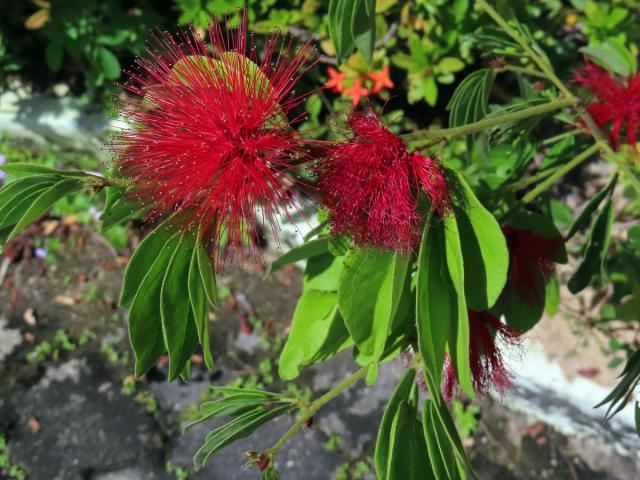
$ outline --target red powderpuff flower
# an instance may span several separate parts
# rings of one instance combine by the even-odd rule
[[[506,369],[501,352],[496,344],[496,338],[500,336],[507,344],[514,345],[518,343],[520,334],[517,330],[512,329],[488,312],[476,312],[469,309],[470,341],[470,350],[469,357],[474,389],[480,395],[485,394],[492,385],[502,396],[508,389],[513,388],[513,375]],[[446,356],[441,390],[444,398],[449,402],[459,389],[459,385],[452,362]]]
[[[556,265],[554,259],[562,247],[562,237],[545,238],[532,231],[519,230],[505,225],[502,229],[506,239],[509,252],[509,264],[507,288],[514,288],[522,299],[534,303],[541,301],[538,285],[540,274],[547,282],[555,271]]]
[[[323,160],[319,166],[319,187],[322,205],[328,209],[333,233],[337,235],[350,234],[357,244],[375,246],[383,250],[408,251],[414,248],[420,237],[422,218],[418,206],[420,192],[424,193],[432,209],[442,217],[449,204],[448,188],[440,166],[437,162],[416,152],[409,153],[403,141],[387,129],[373,111],[362,113],[353,111],[346,123],[351,133],[344,141],[328,147]]]
[[[292,172],[306,160],[309,143],[290,127],[303,118],[303,113],[288,121],[287,115],[304,101],[306,95],[295,95],[293,88],[299,79],[313,64],[312,48],[308,42],[295,51],[292,39],[284,40],[276,33],[266,39],[261,59],[257,55],[253,35],[248,41],[246,13],[238,13],[238,29],[225,29],[217,19],[208,28],[212,49],[192,30],[174,37],[166,33],[154,36],[152,48],[146,49],[151,59],[137,59],[137,72],[131,74],[125,89],[134,97],[118,100],[116,108],[133,127],[116,134],[113,144],[116,165],[121,175],[130,180],[134,196],[150,207],[152,216],[165,216],[177,212],[176,218],[185,228],[207,230],[217,247],[224,236],[228,245],[241,245],[246,238],[256,238],[256,210],[261,210],[261,216],[275,232],[278,214],[283,207],[295,206],[294,180]]]
[[[626,130],[626,141],[635,148],[637,139],[637,133],[640,126],[640,74],[630,75],[625,79],[620,80],[615,78],[609,73],[592,63],[587,62],[583,67],[575,72],[575,80],[591,94],[593,101],[586,106],[587,110],[601,129],[610,128],[609,134],[613,144],[618,146],[623,126]]]

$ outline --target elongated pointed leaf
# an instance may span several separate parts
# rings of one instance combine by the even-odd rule
[[[7,236],[12,232],[14,227],[23,216],[37,198],[53,185],[47,184],[37,184],[26,188],[18,193],[16,196],[0,207],[0,228],[10,227]]]
[[[194,244],[183,236],[167,267],[162,284],[160,299],[160,308],[164,341],[169,357],[169,381],[175,379],[184,367],[185,349],[185,342],[188,338],[188,328],[190,309],[190,302],[188,290],[188,279],[190,262]]]
[[[217,286],[214,268],[211,262],[211,259],[204,246],[201,242],[198,242],[196,249],[198,267],[201,277],[202,285],[206,296],[210,304],[215,307],[218,303],[217,292]]]
[[[606,278],[605,263],[609,245],[614,214],[613,203],[611,197],[607,202],[597,217],[590,235],[583,258],[567,285],[571,293],[575,294],[587,287],[594,278],[598,277],[603,279]]]
[[[160,297],[162,282],[169,263],[179,243],[179,234],[172,234],[156,253],[155,260],[146,266],[135,294],[130,304],[128,319],[128,327],[129,337],[135,357],[135,375],[139,377],[148,371],[165,351],[161,322]]]
[[[446,263],[444,252],[444,245],[441,238],[441,232],[434,228],[425,227],[419,254],[416,281],[416,314],[419,344],[426,370],[435,380],[435,384],[440,384],[446,346],[453,323],[457,321],[456,293],[451,282]]]
[[[191,257],[188,278],[188,288],[192,312],[197,329],[199,341],[202,346],[204,360],[206,367],[212,370],[214,366],[211,350],[209,335],[209,309],[203,286],[198,264],[198,250],[199,240],[196,236],[196,244]]]
[[[392,425],[397,411],[401,402],[408,399],[415,380],[415,369],[410,369],[404,375],[397,386],[388,402],[381,420],[378,432],[375,449],[374,460],[376,472],[379,479],[383,479],[387,478]]]
[[[405,401],[401,401],[397,410],[391,427],[388,466],[386,480],[428,480],[435,479],[429,460],[427,447],[420,422],[416,419],[416,409]]]
[[[37,175],[54,175],[60,177],[86,177],[91,175],[89,173],[79,170],[62,170],[48,167],[38,164],[23,162],[15,162],[13,163],[8,163],[0,166],[0,170],[5,171],[5,172],[17,177],[21,177]]]
[[[142,280],[151,266],[155,261],[159,253],[166,244],[169,238],[173,237],[174,233],[170,227],[171,223],[165,222],[157,227],[142,240],[134,252],[128,264],[124,274],[123,283],[119,301],[120,306],[125,307],[130,306],[141,284]]]
[[[270,410],[261,406],[238,417],[221,427],[216,429],[208,434],[204,444],[197,452],[194,457],[194,470],[199,471],[211,456],[221,449],[239,439],[247,436],[272,419],[287,412],[291,408],[288,406],[281,406]]]
[[[570,228],[569,232],[567,233],[566,238],[568,240],[574,236],[579,231],[587,225],[591,220],[594,214],[604,199],[611,195],[611,193],[615,187],[619,175],[615,174],[606,186],[595,195],[590,200],[580,213]]]
[[[284,266],[328,252],[328,247],[329,239],[325,237],[312,240],[292,249],[273,262],[270,269],[269,274],[274,273]]]
[[[453,326],[449,342],[450,357],[454,366],[459,384],[465,393],[471,398],[475,398],[475,392],[473,388],[469,356],[470,341],[469,322],[465,293],[464,264],[460,236],[456,219],[453,215],[449,215],[444,220],[446,257],[449,273],[456,293],[457,321]]]
[[[437,480],[454,480],[459,478],[458,473],[457,463],[454,452],[454,447],[451,443],[441,422],[437,411],[437,407],[432,400],[426,400],[423,407],[422,414],[422,424],[433,472]]]
[[[493,306],[499,297],[506,283],[509,263],[509,254],[505,238],[498,222],[495,218],[479,201],[462,176],[458,174],[457,177],[464,196],[460,206],[456,210],[456,217],[459,230],[464,263],[465,295],[469,308],[478,311],[486,310]]]
[[[375,15],[376,0],[353,0],[353,10],[351,20],[351,33],[353,42],[368,63],[372,62],[376,34]]]
[[[101,229],[103,233],[116,225],[140,216],[145,212],[146,208],[141,205],[133,198],[127,196],[127,193],[120,188],[112,187],[107,187],[106,192],[106,201],[104,210],[99,218],[102,223]]]
[[[80,190],[84,184],[81,180],[73,178],[70,178],[61,180],[41,193],[31,204],[18,221],[8,236],[8,241],[14,237],[25,227],[38,217],[47,211],[56,201],[69,194]]]

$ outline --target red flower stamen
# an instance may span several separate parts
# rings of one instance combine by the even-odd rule
[[[626,131],[626,142],[636,149],[637,135],[640,124],[640,74],[630,75],[625,80],[620,80],[591,62],[586,62],[584,66],[575,72],[575,81],[584,88],[591,95],[592,100],[586,107],[589,113],[600,128],[608,132],[613,145],[616,146],[620,143],[623,126]]]
[[[352,235],[356,244],[376,246],[381,249],[405,252],[413,249],[419,240],[424,220],[417,206],[420,192],[424,193],[432,209],[442,216],[449,204],[448,188],[440,165],[435,161],[416,152],[409,153],[404,142],[386,128],[372,110],[365,113],[353,112],[346,123],[351,133],[344,141],[328,148],[324,159],[319,168],[319,189],[322,195],[321,202],[329,211],[333,233],[337,235]]]
[[[509,327],[489,312],[476,312],[469,309],[470,341],[470,348],[469,357],[474,389],[478,395],[484,395],[492,386],[501,395],[505,394],[507,390],[513,388],[513,375],[506,369],[501,352],[496,344],[496,337],[501,337],[507,344],[514,345],[518,344],[520,335],[518,331]],[[445,359],[445,364],[441,389],[444,398],[450,402],[459,389],[459,384],[452,363],[447,355]]]
[[[151,59],[137,59],[137,72],[131,74],[125,89],[132,97],[117,100],[117,110],[134,127],[118,132],[113,142],[116,165],[120,174],[129,179],[135,196],[151,209],[151,217],[175,215],[185,228],[207,230],[216,248],[224,236],[228,245],[242,245],[244,239],[256,237],[256,210],[276,233],[277,217],[286,207],[295,206],[296,195],[291,187],[296,183],[292,172],[306,160],[309,142],[301,138],[290,126],[303,119],[302,113],[289,120],[287,115],[304,102],[306,95],[294,95],[294,85],[313,63],[310,43],[304,44],[295,52],[292,39],[285,40],[274,34],[266,39],[261,59],[257,55],[253,37],[248,40],[246,12],[239,12],[237,29],[226,30],[218,19],[208,29],[212,50],[192,29],[175,37],[165,33],[154,37],[153,45],[147,51]]]

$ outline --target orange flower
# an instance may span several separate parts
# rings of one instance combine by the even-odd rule
[[[394,85],[389,76],[389,67],[385,66],[378,72],[369,72],[367,75],[374,83],[371,89],[371,93],[376,93],[380,91],[384,88],[393,88]]]
[[[359,103],[362,97],[367,97],[369,94],[369,90],[363,87],[359,78],[353,80],[353,85],[349,88],[344,89],[343,92],[352,98],[352,103],[355,107]]]
[[[325,88],[331,88],[334,92],[339,93],[343,92],[344,87],[343,82],[347,75],[331,67],[328,67],[327,71],[329,75],[329,80],[325,84]]]

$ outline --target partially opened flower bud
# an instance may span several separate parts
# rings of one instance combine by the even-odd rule
[[[520,333],[509,327],[489,312],[476,312],[468,309],[470,332],[470,345],[469,358],[474,389],[480,396],[493,387],[502,396],[513,384],[513,378],[511,373],[505,368],[502,354],[496,342],[499,337],[507,344],[518,344]],[[459,387],[459,385],[454,368],[448,356],[445,361],[442,388],[442,394],[447,401],[451,401]]]
[[[422,193],[430,208],[441,216],[448,207],[450,200],[446,181],[439,163],[417,152],[409,152],[403,140],[387,129],[379,117],[371,110],[365,113],[353,112],[346,123],[351,134],[344,140],[329,147],[319,167],[319,187],[322,205],[328,209],[330,222],[334,235],[348,234],[352,236],[356,244],[376,246],[381,249],[402,252],[411,251],[418,244],[426,211],[420,211],[419,202]]]
[[[113,141],[115,164],[120,174],[129,180],[134,195],[157,217],[173,215],[186,229],[207,230],[216,247],[224,237],[227,244],[236,245],[256,235],[256,211],[276,231],[278,213],[295,203],[292,187],[295,182],[292,172],[306,160],[308,143],[291,127],[302,115],[288,120],[287,115],[305,100],[305,96],[294,93],[294,85],[313,62],[309,42],[296,51],[291,40],[283,40],[276,33],[267,39],[260,59],[253,38],[247,38],[246,13],[239,13],[237,29],[225,29],[218,19],[208,29],[212,50],[192,29],[175,37],[165,33],[154,38],[154,46],[148,50],[151,59],[139,59],[137,73],[131,73],[125,88],[133,96],[118,101],[117,110],[133,127],[117,134]]]

